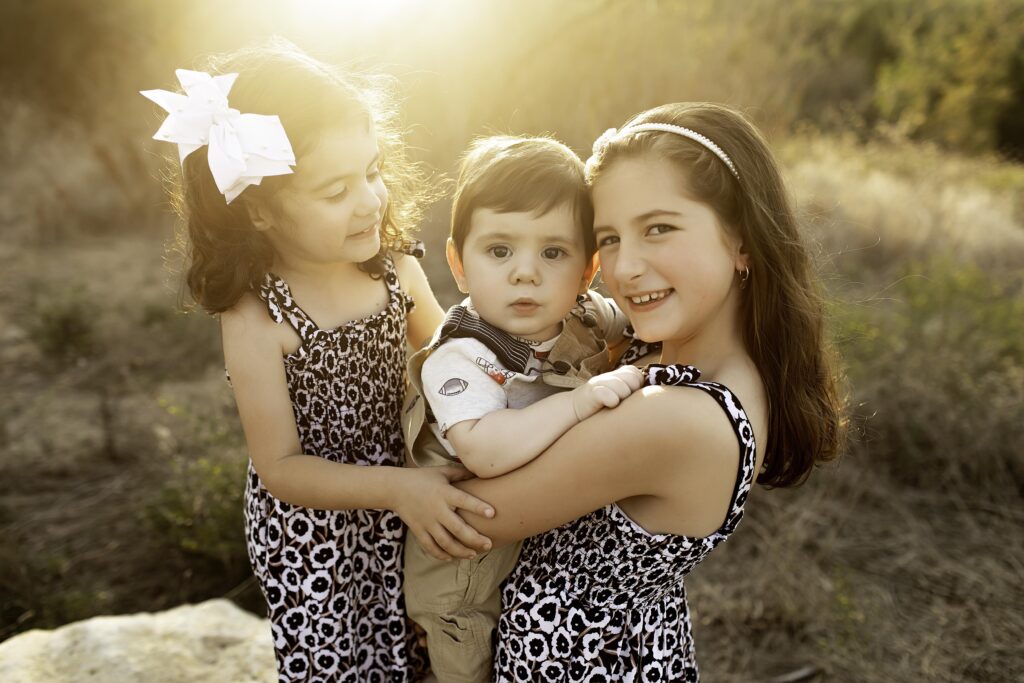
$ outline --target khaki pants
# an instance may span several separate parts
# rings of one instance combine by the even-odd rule
[[[522,542],[491,551],[472,560],[439,561],[426,554],[416,540],[409,534],[405,547],[404,593],[409,616],[426,631],[432,669],[439,683],[486,683],[492,680],[492,637],[500,611],[500,585],[514,567]]]

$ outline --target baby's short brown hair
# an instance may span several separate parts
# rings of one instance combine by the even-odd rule
[[[472,215],[476,209],[484,208],[499,212],[531,212],[538,216],[563,205],[570,205],[582,234],[587,256],[592,256],[595,250],[593,231],[593,208],[585,181],[584,166],[579,157],[566,145],[548,137],[491,136],[475,140],[463,157],[452,206],[451,239],[460,256],[469,231]]]

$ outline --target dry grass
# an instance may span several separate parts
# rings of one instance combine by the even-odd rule
[[[883,289],[894,281],[908,261],[925,260],[936,254],[954,254],[958,261],[1013,274],[1012,283],[1020,288],[1024,267],[1024,167],[989,157],[966,157],[947,152],[927,144],[912,145],[904,141],[858,143],[851,139],[810,134],[785,141],[778,146],[790,187],[798,200],[812,237],[818,240],[824,262],[830,264],[854,282]]]
[[[207,540],[230,534],[232,549],[241,550],[241,470],[245,457],[231,395],[224,381],[217,330],[211,319],[176,312],[175,289],[169,284],[159,239],[106,239],[50,248],[4,246],[0,252],[0,292],[18,292],[19,297],[3,297],[0,314],[5,323],[0,378],[7,389],[0,400],[4,415],[0,483],[0,639],[27,628],[50,627],[97,614],[157,609],[235,591],[244,605],[259,609],[258,593],[248,580],[248,567],[219,546],[192,550],[185,541],[198,534]],[[218,506],[209,483],[188,476],[200,458],[230,474],[232,519],[211,522],[200,514]],[[155,523],[163,511],[171,514],[192,504],[190,496],[204,502],[183,531]],[[54,326],[53,319],[73,322]]]
[[[752,672],[778,673],[812,667],[820,672],[820,681],[1015,681],[1023,663],[1017,642],[1024,629],[1024,591],[1020,584],[1024,551],[1019,504],[988,502],[985,496],[915,490],[899,486],[870,469],[869,463],[848,461],[820,473],[802,490],[759,492],[739,533],[698,571],[690,582],[690,596],[696,612],[698,656],[712,681],[750,681]]]

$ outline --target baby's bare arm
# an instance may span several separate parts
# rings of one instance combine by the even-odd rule
[[[549,447],[574,425],[606,407],[612,408],[639,388],[642,382],[642,373],[631,365],[595,377],[576,389],[547,397],[525,408],[494,411],[477,420],[459,422],[448,429],[446,435],[463,464],[478,477],[491,478],[512,471],[531,461]]]

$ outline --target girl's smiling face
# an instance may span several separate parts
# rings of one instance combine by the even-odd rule
[[[748,262],[738,239],[725,227],[711,207],[686,195],[686,176],[671,162],[649,154],[615,160],[594,183],[595,237],[599,252],[603,279],[616,302],[628,315],[637,335],[646,342],[663,341],[667,347],[687,344],[710,330],[710,341],[731,328],[739,299],[737,271],[743,271]]]
[[[326,130],[318,145],[298,160],[295,177],[274,197],[273,208],[263,205],[253,208],[253,221],[257,228],[265,231],[279,258],[286,262],[327,263],[344,262],[360,263],[373,257],[380,249],[380,227],[389,196],[380,173],[380,157],[375,132],[372,127],[357,124]]]

